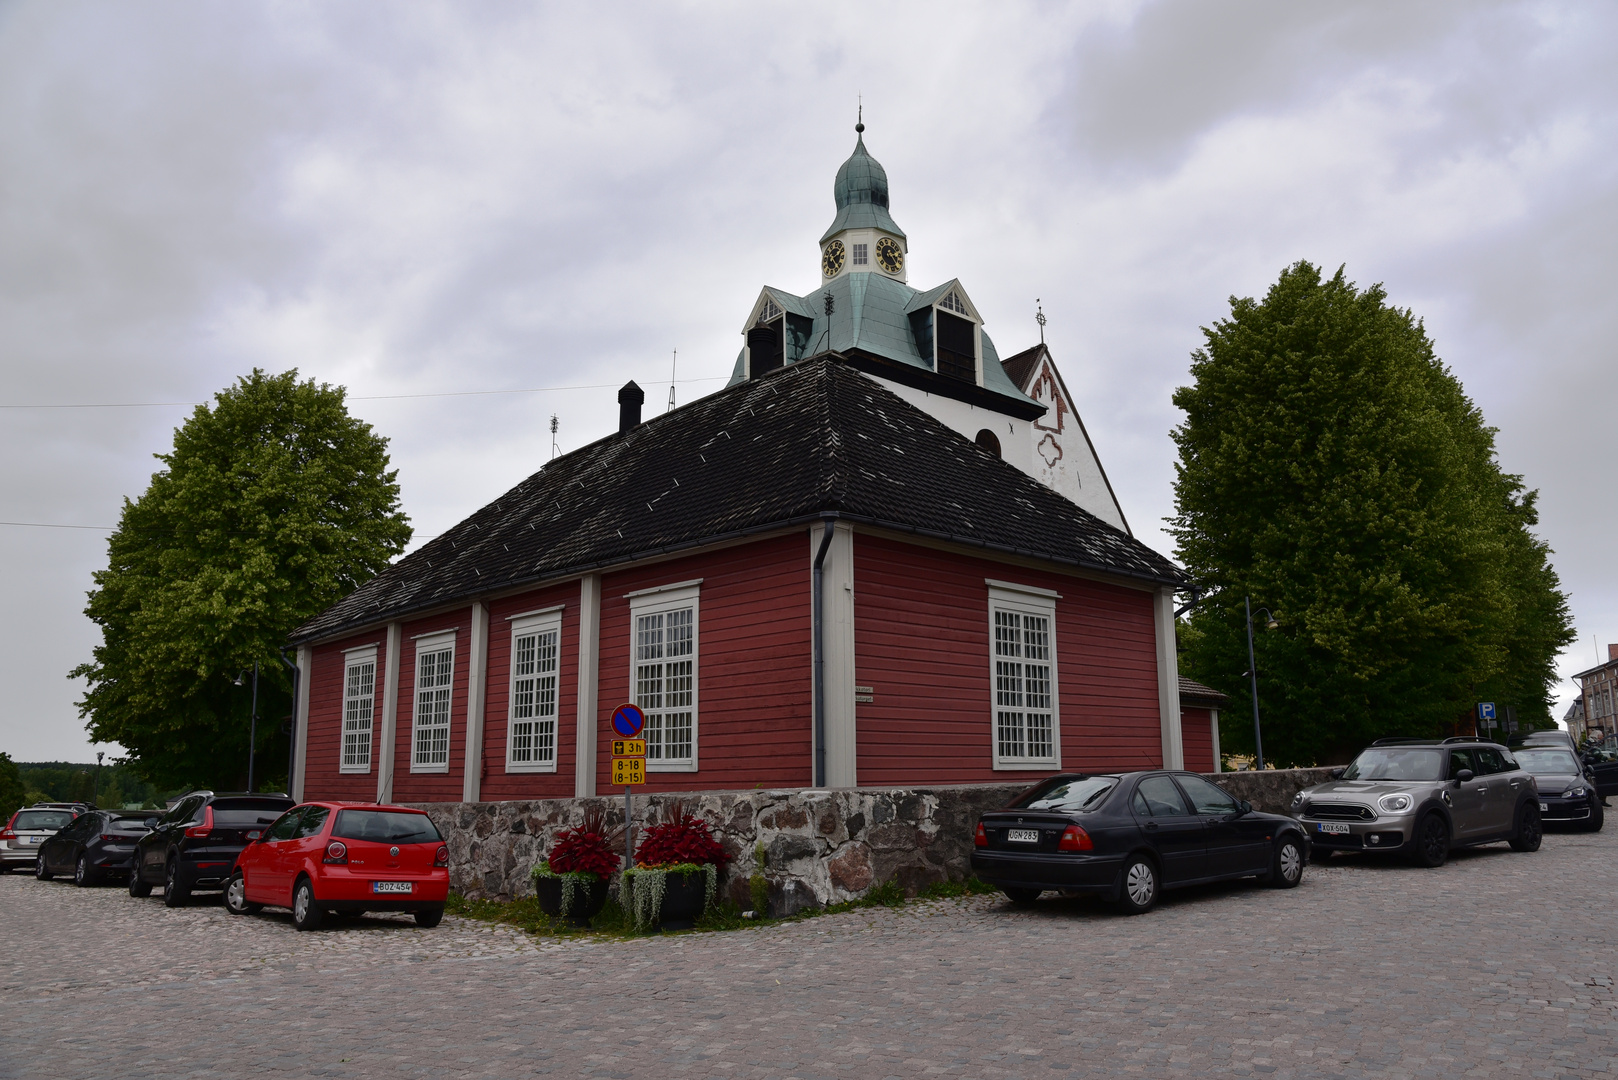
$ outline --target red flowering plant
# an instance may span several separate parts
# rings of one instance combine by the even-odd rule
[[[598,808],[587,810],[582,824],[561,829],[548,856],[548,870],[553,875],[587,874],[604,881],[617,871],[622,860],[620,852],[623,839],[623,828],[608,828],[605,810]],[[544,876],[537,867],[535,876]]]
[[[635,852],[636,866],[646,868],[668,868],[687,865],[704,865],[723,866],[728,857],[704,820],[689,813],[676,803],[666,814],[664,820],[647,828]]]

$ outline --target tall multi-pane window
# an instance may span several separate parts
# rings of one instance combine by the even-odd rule
[[[678,587],[632,596],[632,676],[633,698],[646,717],[644,732],[648,769],[695,770],[697,759],[697,588],[688,583]]]
[[[454,635],[436,635],[417,641],[415,705],[414,704],[412,772],[448,771],[450,734],[450,715],[454,665]]]
[[[340,772],[369,772],[371,760],[376,666],[376,649],[350,651],[345,656],[345,667]]]
[[[1046,596],[1044,590],[1022,593],[1003,588],[991,588],[990,617],[991,641],[991,679],[994,761],[996,767],[1047,767],[1059,762],[1054,595]]]
[[[555,614],[513,622],[512,629],[510,702],[508,716],[507,771],[555,771],[557,758],[560,615]]]

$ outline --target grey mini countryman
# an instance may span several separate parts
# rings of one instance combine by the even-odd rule
[[[1386,739],[1373,743],[1331,782],[1300,792],[1293,800],[1290,813],[1304,825],[1317,860],[1339,851],[1402,853],[1421,866],[1440,867],[1453,848],[1505,841],[1516,851],[1537,851],[1543,834],[1535,776],[1520,767],[1506,747],[1470,737],[1440,740]]]

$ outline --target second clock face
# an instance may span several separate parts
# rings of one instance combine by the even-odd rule
[[[904,254],[898,242],[890,238],[884,237],[877,242],[875,254],[877,263],[884,272],[891,274],[898,274],[903,270]]]
[[[823,275],[828,278],[835,276],[843,267],[845,256],[845,249],[842,240],[834,240],[824,248],[822,263]]]

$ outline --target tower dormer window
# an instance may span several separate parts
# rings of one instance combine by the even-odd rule
[[[964,302],[956,292],[952,290],[939,302],[939,306],[962,315],[969,315],[968,310]]]
[[[780,317],[783,313],[782,309],[771,299],[766,299],[756,321],[756,325],[763,326]]]
[[[860,266],[869,265],[869,245],[866,243],[855,243],[851,245],[852,256],[851,261],[852,265]]]

